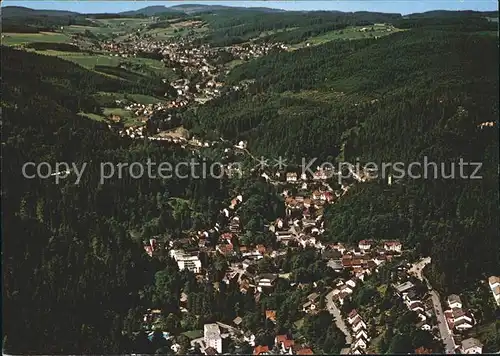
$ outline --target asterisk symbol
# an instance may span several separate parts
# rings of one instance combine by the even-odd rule
[[[257,159],[258,163],[255,167],[262,170],[269,166],[268,161],[267,159],[262,156],[261,157],[260,159]]]
[[[275,162],[274,166],[281,170],[285,169],[287,167],[286,160],[287,159],[283,159],[280,155],[279,159],[274,159]]]

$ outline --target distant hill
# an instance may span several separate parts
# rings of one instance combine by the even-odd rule
[[[163,5],[159,6],[151,6],[145,7],[137,10],[121,12],[120,11],[119,15],[124,16],[134,16],[138,15],[153,16],[162,13],[173,11],[170,7],[167,7]]]
[[[130,16],[143,15],[148,16],[152,16],[168,12],[179,12],[187,14],[192,14],[225,10],[230,10],[234,9],[264,12],[283,12],[286,10],[261,7],[244,8],[246,7],[237,7],[218,5],[189,4],[188,4],[182,4],[168,7],[166,6],[150,6],[136,10],[132,11],[128,11],[119,13],[121,15]]]
[[[79,16],[80,14],[76,12],[67,11],[61,10],[37,10],[25,7],[17,6],[6,6],[1,8],[1,12],[2,18],[17,17],[42,16]]]
[[[217,5],[211,5],[189,4],[184,4],[180,5],[172,6],[171,9],[175,9],[190,14],[202,12],[209,12],[223,10],[232,10],[236,9],[239,10],[243,10],[263,12],[269,13],[270,12],[285,12],[285,10],[279,9],[270,8],[262,7],[240,7]]]
[[[430,11],[421,13],[416,13],[408,15],[409,18],[423,18],[454,17],[469,17],[475,15],[479,17],[491,17],[493,18],[498,17],[498,11],[488,11],[484,12],[468,10],[460,11],[439,10]]]

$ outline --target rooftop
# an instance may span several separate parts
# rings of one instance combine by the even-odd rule
[[[216,336],[216,335],[220,335],[220,329],[218,325],[216,324],[205,324],[204,327],[204,332],[207,337]]]
[[[481,342],[477,339],[473,338],[469,338],[462,341],[462,348],[465,350],[474,347],[481,347],[483,346]]]
[[[453,295],[449,295],[447,299],[448,303],[460,303],[461,305],[461,300],[459,296],[455,294],[451,294]]]
[[[411,289],[415,286],[414,285],[412,282],[408,281],[401,284],[395,285],[394,286],[394,287],[397,291],[401,293]]]

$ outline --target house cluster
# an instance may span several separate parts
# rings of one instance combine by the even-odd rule
[[[492,292],[495,301],[498,307],[499,305],[500,307],[500,277],[498,276],[490,276],[488,280],[488,284]]]
[[[326,165],[322,167],[318,166],[313,174],[312,172],[312,177],[309,177],[309,174],[304,173],[304,172],[299,175],[297,172],[291,171],[287,172],[284,176],[287,183],[298,184],[303,184],[304,181],[310,180],[310,178],[314,181],[325,181],[339,174],[332,166],[326,166]],[[342,167],[342,177],[347,178],[351,178],[359,182],[365,182],[372,178],[369,171],[350,165],[346,165]],[[275,174],[277,177],[281,177],[281,171]]]
[[[475,325],[475,320],[473,315],[470,310],[464,309],[460,296],[453,294],[447,297],[447,304],[449,309],[444,311],[447,323],[450,330],[463,331],[467,330],[471,328]]]
[[[404,303],[409,310],[416,313],[419,320],[416,327],[422,330],[431,331],[433,326],[430,320],[433,314],[433,307],[432,300],[428,296],[423,294],[423,292],[419,291],[411,281],[405,281],[405,282],[393,285],[397,295],[401,298]]]
[[[378,245],[374,242],[369,240],[363,240],[359,242],[357,247],[348,247],[341,243],[337,243],[328,245],[322,254],[328,261],[327,265],[336,271],[349,270],[352,278],[346,281],[338,280],[333,290],[333,301],[337,302],[342,306],[345,300],[353,293],[357,285],[363,282],[365,277],[378,272],[378,267],[387,261],[391,261],[394,256],[398,255],[402,252],[401,248],[402,244],[398,241],[386,241]]]
[[[402,242],[395,240],[389,240],[378,242],[366,239],[353,246],[340,243],[324,243],[321,239],[323,232],[323,220],[322,207],[333,200],[334,193],[323,188],[323,182],[311,182],[305,194],[290,196],[289,191],[284,192],[287,215],[277,219],[266,227],[275,234],[281,246],[287,246],[293,250],[300,247],[311,247],[321,251],[321,256],[334,271],[348,270],[351,278],[340,278],[335,281],[333,300],[342,305],[367,276],[378,271],[380,265],[403,253]],[[181,243],[175,240],[182,248],[170,243],[162,250],[169,250],[169,254],[177,263],[180,270],[190,270],[202,279],[204,275],[203,266],[199,253],[220,254],[228,257],[229,265],[221,283],[237,282],[241,293],[249,293],[258,301],[262,296],[273,292],[279,277],[278,273],[257,273],[257,262],[264,258],[274,259],[286,254],[286,248],[274,248],[260,244],[248,246],[239,243],[242,226],[238,212],[245,200],[241,194],[236,194],[220,212],[222,219],[211,229],[198,232]],[[243,334],[244,339],[253,346],[255,355],[279,354],[313,354],[308,345],[300,345],[288,336],[278,335],[274,345],[255,345],[255,337]],[[348,319],[349,329],[354,341],[351,345],[353,354],[363,354],[370,340],[366,324],[362,317],[353,310]],[[206,354],[216,354],[220,353],[224,333],[213,326],[207,329],[204,338],[204,350]],[[315,287],[297,308],[305,314],[316,314],[320,309],[320,291]],[[275,324],[277,316],[277,310],[264,310],[265,319]],[[144,247],[153,254],[160,249],[154,238]],[[241,323],[240,316],[233,321],[237,329]],[[237,338],[242,333],[233,333]],[[187,246],[193,246],[190,253]],[[220,330],[222,324],[217,323]],[[409,299],[414,302],[410,294]]]
[[[359,313],[354,308],[348,315],[347,320],[353,339],[353,341],[349,350],[349,354],[364,354],[370,340],[367,330],[367,326],[365,322]]]
[[[192,102],[204,103],[222,95],[224,85],[219,78],[227,68],[219,60],[223,52],[228,53],[235,59],[248,60],[265,55],[272,51],[278,51],[287,50],[285,45],[277,43],[271,43],[235,45],[227,47],[212,47],[207,44],[197,45],[193,44],[193,39],[188,37],[174,38],[167,40],[156,40],[151,36],[141,33],[133,33],[121,41],[106,41],[100,45],[100,49],[108,52],[110,56],[135,57],[141,53],[149,53],[157,55],[166,66],[171,68],[182,76],[196,74],[196,82],[183,78],[168,83],[176,90],[177,97],[166,104],[160,104],[161,108],[139,106],[131,108],[139,116],[147,116],[158,110],[183,107]],[[228,91],[238,91],[246,87],[249,83],[242,83],[232,87]],[[163,83],[167,83],[168,79],[163,79]],[[169,96],[169,92],[164,95]]]
[[[483,345],[478,339],[474,338],[467,338],[461,342],[461,346],[460,349],[461,353],[466,354],[482,354],[482,349]]]
[[[313,292],[307,296],[307,300],[302,306],[302,311],[309,314],[314,314],[318,312],[319,310],[319,294],[315,292]]]
[[[134,139],[141,139],[145,137],[146,131],[145,126],[141,125],[134,125],[129,127],[121,129],[118,132],[120,136],[124,137],[128,137]],[[112,128],[111,125],[110,128]]]
[[[167,109],[167,105],[163,104],[165,103],[157,102],[159,103],[145,105],[145,104],[136,103],[132,103],[124,106],[124,109],[133,112],[135,116],[142,116],[147,117],[151,116],[154,112],[159,111],[161,111]],[[121,102],[117,102],[118,105]]]
[[[295,341],[287,335],[276,335],[272,344],[268,345],[256,345],[255,341],[256,337],[252,332],[248,331],[244,333],[239,327],[241,323],[242,319],[238,316],[233,322],[235,326],[224,324],[219,322],[210,324],[204,324],[203,338],[193,341],[199,345],[203,354],[208,355],[212,355],[223,354],[226,344],[225,340],[233,339],[231,340],[246,342],[253,347],[253,355],[313,355],[313,351],[308,346]]]
[[[313,351],[306,345],[296,343],[294,339],[285,334],[280,335],[276,335],[274,340],[274,344],[270,346],[268,345],[258,345],[254,347],[253,355],[314,355]]]
[[[291,171],[285,173],[284,177],[287,183],[301,183],[307,181],[311,178],[315,181],[323,181],[328,179],[334,176],[334,169],[324,168],[318,166],[314,172],[312,177],[310,177],[305,173],[301,173],[300,175],[296,172]],[[281,178],[281,172],[276,173],[277,177]]]
[[[284,51],[288,49],[288,47],[281,43],[247,43],[240,45],[234,45],[226,48],[226,50],[232,54],[236,58],[243,60],[248,60],[260,57],[268,54],[272,51]]]

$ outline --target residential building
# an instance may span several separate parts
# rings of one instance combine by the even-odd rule
[[[183,270],[186,269],[195,273],[201,273],[201,262],[197,254],[187,254],[181,250],[170,250],[170,256],[177,262],[179,270]]]
[[[255,345],[255,338],[256,338],[254,334],[249,331],[247,331],[244,335],[243,340],[249,344],[249,345],[254,347]]]
[[[407,293],[415,287],[415,285],[409,281],[399,284],[393,286],[396,290],[398,294],[398,295],[402,296],[404,294],[402,293]]]
[[[318,308],[316,303],[314,302],[308,301],[302,305],[302,311],[308,313],[312,313],[316,312]]]
[[[294,340],[290,339],[289,339],[287,335],[277,335],[275,339],[275,344],[282,354],[287,354],[291,355],[293,354]]]
[[[262,275],[258,277],[258,283],[257,288],[259,292],[263,292],[262,291],[267,289],[268,290],[274,288],[275,283],[277,278],[277,275],[273,274],[262,274]]]
[[[482,343],[478,340],[474,338],[470,338],[463,340],[461,344],[461,351],[465,354],[481,354],[482,352]]]
[[[204,327],[204,338],[205,346],[208,347],[213,347],[219,354],[222,353],[222,341],[220,329],[218,325],[216,324],[205,324]]]
[[[495,301],[498,306],[500,306],[500,277],[498,276],[492,276],[488,278],[489,286],[493,294]]]
[[[359,315],[356,309],[354,309],[348,314],[348,318],[347,320],[349,324],[352,324],[356,319]]]
[[[243,319],[242,318],[238,316],[239,317],[236,317],[233,321],[233,323],[237,326],[238,326],[242,323]]]
[[[273,322],[274,324],[276,321],[276,310],[266,310],[265,313],[266,320],[269,320]]]
[[[398,241],[387,241],[385,242],[384,243],[384,249],[387,251],[392,251],[400,253],[402,250],[402,244]]]
[[[371,340],[370,339],[366,331],[367,330],[361,329],[354,335],[356,340],[362,338],[367,341]]]
[[[290,172],[286,174],[286,181],[289,182],[296,182],[297,180],[297,173],[293,172]]]
[[[459,309],[462,308],[462,302],[459,296],[454,294],[448,296],[447,301],[448,304],[451,309],[455,309],[455,308]]]
[[[366,349],[367,345],[367,343],[363,337],[360,338],[355,340],[352,346],[353,348],[357,348]]]
[[[358,245],[359,249],[363,251],[367,251],[371,249],[371,247],[373,244],[373,242],[369,240],[361,240]]]
[[[360,329],[366,329],[366,325],[364,321],[358,316],[358,318],[356,318],[352,324],[352,328],[353,332],[357,333]]]
[[[267,346],[258,345],[260,346],[256,346],[254,349],[253,355],[269,355],[270,353],[269,347],[266,345]]]
[[[429,323],[426,322],[426,321],[422,321],[420,322],[416,325],[417,327],[418,328],[425,331],[430,331],[432,328]]]

